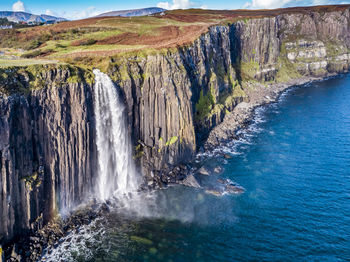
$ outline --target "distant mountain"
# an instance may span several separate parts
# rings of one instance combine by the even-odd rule
[[[57,22],[66,21],[66,19],[64,18],[56,17],[48,15],[43,14],[41,15],[36,15],[24,12],[3,11],[0,11],[0,18],[6,18],[10,21],[15,22],[35,22],[39,23],[42,22],[44,23],[49,21],[53,21]]]
[[[130,10],[113,11],[101,14],[96,17],[116,16],[130,17],[137,16],[144,16],[159,13],[166,11],[166,9],[164,9],[156,7],[149,7],[151,8],[147,8]]]

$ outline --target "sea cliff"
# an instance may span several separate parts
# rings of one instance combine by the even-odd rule
[[[128,128],[134,144],[134,158],[145,178],[146,184],[153,187],[176,182],[185,177],[189,171],[186,165],[196,154],[200,148],[214,146],[221,142],[217,132],[213,139],[212,131],[230,116],[234,117],[239,104],[248,102],[266,94],[263,90],[296,83],[296,79],[309,79],[347,72],[350,65],[350,22],[349,7],[345,7],[340,11],[321,12],[310,10],[306,12],[275,15],[251,19],[242,19],[237,22],[212,26],[194,42],[147,55],[131,55],[108,60],[108,65],[104,70],[114,82],[124,100],[127,110]],[[36,229],[46,223],[57,213],[69,209],[94,193],[96,162],[95,124],[93,108],[93,91],[94,78],[91,70],[63,64],[4,68],[0,68],[0,206],[0,242],[5,243],[25,232]],[[208,136],[212,142],[208,145]]]

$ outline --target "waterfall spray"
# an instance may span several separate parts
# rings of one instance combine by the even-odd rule
[[[98,197],[102,200],[106,200],[113,195],[125,195],[134,192],[138,189],[139,181],[139,177],[137,173],[133,162],[132,155],[131,144],[126,123],[125,112],[125,108],[118,94],[116,87],[107,75],[96,69],[92,72],[95,74],[94,100],[96,123],[96,139],[98,159],[98,170],[97,193]]]

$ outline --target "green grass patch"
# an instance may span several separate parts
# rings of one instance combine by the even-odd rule
[[[57,64],[57,61],[51,60],[32,59],[15,59],[11,60],[7,59],[0,59],[0,67],[4,67],[25,66],[34,65],[53,64]]]
[[[215,94],[211,88],[207,93],[208,94],[204,95],[203,90],[201,90],[199,99],[195,106],[196,112],[195,118],[199,121],[203,121],[209,114],[213,108],[213,107],[215,104]]]
[[[146,238],[138,236],[133,235],[129,237],[131,238],[130,239],[135,242],[146,245],[152,245],[153,243],[154,242]]]
[[[255,77],[260,68],[259,63],[255,61],[251,60],[250,62],[241,62],[241,76],[243,80],[250,80],[255,79]]]
[[[89,70],[85,70],[81,68],[74,66],[62,64],[34,64],[32,65],[24,66],[20,67],[16,66],[8,67],[0,67],[0,92],[9,95],[16,94],[29,94],[33,90],[44,88],[48,84],[57,86],[68,83],[87,83],[91,85],[94,83],[94,77],[93,73]],[[52,79],[48,79],[47,76],[51,74],[47,74],[48,71],[57,71],[55,70],[68,71],[69,78],[65,79],[60,79],[56,82],[52,82]]]
[[[277,62],[278,66],[278,70],[275,78],[276,82],[287,82],[292,79],[295,79],[301,77],[301,76],[297,69],[295,65],[288,60],[285,45],[286,44],[282,43],[280,55]]]

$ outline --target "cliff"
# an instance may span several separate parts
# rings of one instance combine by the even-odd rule
[[[350,63],[350,27],[349,6],[340,10],[325,12],[311,10],[300,13],[283,13],[260,18],[244,19],[234,23],[211,26],[208,31],[192,43],[146,55],[133,55],[109,58],[108,67],[104,70],[112,79],[120,91],[127,107],[129,131],[134,143],[134,158],[141,168],[149,185],[175,182],[179,177],[175,172],[186,173],[186,168],[182,165],[190,161],[204,144],[213,128],[220,124],[241,101],[249,101],[255,85],[267,86],[272,83],[282,83],[303,77],[322,77],[335,73],[348,72]],[[93,189],[96,176],[94,172],[96,158],[92,82],[91,70],[64,65],[57,66],[47,65],[21,68],[0,69],[0,90],[4,95],[0,97],[0,168],[1,172],[0,189],[1,216],[0,221],[0,239],[5,242],[18,234],[33,227],[43,219],[44,224],[58,210],[62,210],[82,201]]]
[[[257,82],[267,86],[271,83],[282,83],[303,77],[322,77],[336,73],[347,72],[349,68],[350,41],[349,20],[349,8],[342,11],[325,13],[313,12],[306,14],[285,14],[267,18],[242,20],[230,25],[220,25],[211,27],[209,31],[192,44],[154,55],[143,57],[137,56],[126,59],[120,59],[110,64],[107,72],[124,93],[129,115],[129,123],[137,150],[136,155],[140,160],[145,175],[153,177],[155,173],[168,173],[174,165],[188,162],[205,142],[211,130],[223,121],[225,115],[231,112],[238,103],[249,100],[248,94]],[[161,181],[174,182],[174,177],[166,175]]]
[[[93,183],[93,172],[95,157],[94,130],[92,106],[91,84],[76,81],[78,72],[73,72],[72,68],[64,66],[40,66],[19,71],[17,67],[1,70],[2,78],[1,88],[5,86],[10,95],[0,96],[0,206],[1,213],[0,224],[0,235],[1,241],[7,241],[13,237],[43,224],[53,217],[58,209],[63,210],[81,202],[90,191]],[[4,84],[5,75],[8,75],[7,80]]]

